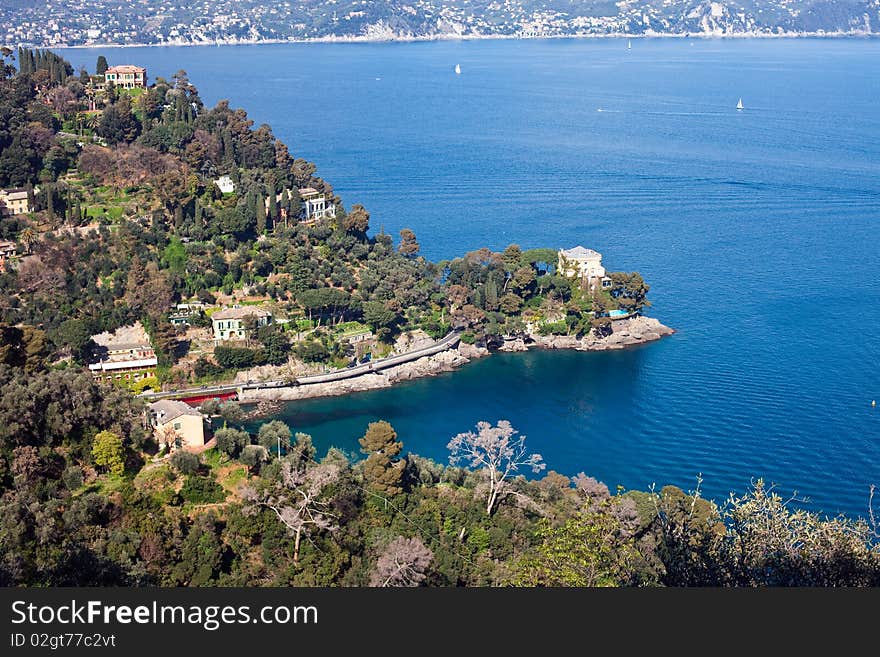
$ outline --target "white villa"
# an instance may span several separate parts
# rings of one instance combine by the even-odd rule
[[[229,193],[233,193],[235,190],[235,185],[233,181],[230,176],[225,175],[213,181],[215,185],[219,188],[221,192],[225,194]]]
[[[256,327],[266,326],[272,322],[272,316],[270,312],[260,308],[235,306],[214,313],[211,317],[215,342],[230,340],[243,340],[247,337],[244,321],[246,317],[254,317]]]
[[[606,276],[606,269],[601,265],[602,255],[594,250],[579,245],[570,249],[560,249],[558,255],[558,264],[557,268],[560,275],[577,278],[582,286],[592,290],[598,287],[605,288],[611,288],[612,280]]]
[[[302,200],[302,216],[303,220],[308,221],[325,217],[335,218],[336,214],[336,210],[335,206],[332,202],[328,202],[326,195],[309,186],[298,190],[300,196]]]

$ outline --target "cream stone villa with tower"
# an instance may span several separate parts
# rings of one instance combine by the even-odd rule
[[[577,279],[584,288],[590,290],[610,288],[613,282],[606,274],[606,270],[602,265],[602,255],[594,250],[579,245],[570,249],[559,249],[557,269],[560,275]]]

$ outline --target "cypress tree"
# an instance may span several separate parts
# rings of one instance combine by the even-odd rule
[[[256,194],[256,200],[254,208],[256,219],[256,231],[258,235],[264,234],[266,231],[267,221],[265,199],[261,190],[260,193]]]
[[[498,303],[498,289],[496,284],[494,278],[490,276],[487,281],[485,287],[485,302],[486,310],[492,311],[497,309]]]
[[[46,191],[46,202],[47,210],[49,218],[55,219],[54,195],[50,187],[47,184]]]
[[[269,200],[268,217],[274,225],[277,220],[278,216],[278,208],[276,194],[274,186],[270,185],[269,187],[268,194]]]

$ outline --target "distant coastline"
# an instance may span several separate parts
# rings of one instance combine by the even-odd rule
[[[450,34],[428,35],[399,35],[392,37],[367,35],[347,36],[341,35],[307,38],[269,39],[228,39],[213,41],[166,41],[159,43],[110,43],[69,45],[59,44],[11,44],[10,47],[22,46],[43,48],[80,49],[170,47],[206,47],[293,44],[334,43],[404,43],[450,41],[517,40],[527,41],[546,40],[581,39],[690,39],[713,40],[748,39],[863,39],[870,40],[880,38],[880,32],[846,31],[842,32],[792,32],[770,33],[761,32],[711,33],[645,33],[637,34],[619,33],[597,34],[566,34],[524,37],[517,35],[460,35]]]

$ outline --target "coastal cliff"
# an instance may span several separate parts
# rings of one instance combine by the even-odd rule
[[[241,402],[289,401],[347,394],[390,387],[396,383],[452,371],[474,359],[490,355],[491,351],[484,347],[460,343],[458,347],[380,371],[344,380],[278,388],[243,389],[240,396]],[[507,339],[497,351],[515,352],[526,351],[531,348],[558,349],[571,349],[581,351],[604,351],[621,349],[658,340],[675,332],[654,318],[640,316],[612,322],[612,334],[605,337],[590,336],[579,338],[572,336],[549,336],[531,335]]]

